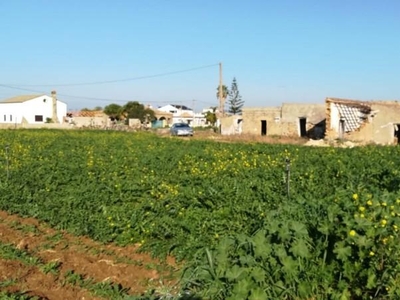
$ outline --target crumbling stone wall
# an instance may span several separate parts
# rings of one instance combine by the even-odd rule
[[[306,126],[307,136],[312,137],[322,138],[325,131],[325,108],[324,104],[289,104],[285,103],[280,107],[252,108],[244,108],[242,112],[243,120],[243,133],[261,135],[261,121],[263,120],[267,122],[267,136],[291,136],[296,137],[300,136],[300,127],[299,122],[300,118],[305,118],[306,122]]]
[[[367,101],[369,102],[355,100],[332,98],[326,98],[326,118],[327,122],[326,137],[329,139],[336,139],[341,138],[338,124],[342,118],[345,123],[346,121],[346,116],[334,109],[334,104],[339,103],[353,107],[359,108],[360,112],[358,115],[360,123],[360,126],[352,130],[347,129],[343,134],[342,138],[348,140],[367,143],[386,144],[390,144],[397,143],[397,139],[395,136],[395,125],[400,123],[400,103],[396,101]]]

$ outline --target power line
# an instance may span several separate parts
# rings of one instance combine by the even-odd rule
[[[13,89],[26,91],[38,93],[43,94],[47,94],[45,93],[44,92],[30,89],[22,88],[17,86],[2,84],[0,84],[1,88],[2,87]]]
[[[20,84],[7,84],[7,86],[17,86],[22,87],[20,86],[31,87],[46,87],[77,86],[90,85],[103,84],[114,83],[132,81],[152,78],[165,76],[194,71],[196,70],[208,68],[219,65],[220,64],[209,64],[211,65],[206,65],[204,66],[187,69],[182,70],[163,73],[156,74],[152,75],[142,76],[130,78],[113,80],[101,81],[92,82],[80,83],[58,84],[41,84],[43,85],[38,84],[34,85]]]
[[[77,99],[83,99],[92,101],[113,102],[124,102],[135,101],[131,99],[120,99],[102,98],[92,97],[82,96],[70,95],[61,93],[57,93],[58,96]],[[214,103],[198,100],[184,100],[163,101],[153,100],[151,101],[143,101],[141,102],[152,103],[169,103],[173,102],[178,103],[186,103],[192,101],[200,102],[206,104],[214,106],[216,104]],[[0,84],[0,87],[8,88],[12,89],[25,91],[32,92],[39,94],[47,94],[46,92],[33,89],[24,88],[10,85]]]

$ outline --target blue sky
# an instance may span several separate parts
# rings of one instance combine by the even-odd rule
[[[218,63],[222,61],[224,82],[229,88],[234,76],[246,106],[278,106],[283,102],[322,103],[327,96],[367,100],[376,99],[400,99],[400,0],[279,0],[220,1],[216,0],[95,0],[75,0],[63,1],[41,0],[0,1],[0,34],[1,40],[0,99],[16,95],[57,90],[60,100],[67,102],[69,109],[102,106],[112,103],[125,104],[129,99],[156,106],[173,103],[195,106],[195,109],[217,105],[216,93],[219,77]],[[135,79],[120,82],[84,85],[65,85],[120,80]],[[175,73],[162,76],[152,75]]]

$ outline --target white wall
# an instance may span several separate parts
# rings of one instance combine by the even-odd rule
[[[46,118],[52,118],[52,111],[53,113],[52,104],[52,97],[44,95],[22,103],[22,114],[29,124],[38,124],[46,122]],[[42,116],[42,121],[35,121],[35,116]]]
[[[17,124],[21,123],[22,119],[22,103],[2,103],[4,104],[0,104],[0,124]]]
[[[57,100],[57,117],[60,124],[66,123],[63,121],[67,114],[67,104],[63,102]]]
[[[330,128],[332,129],[336,132],[339,132],[340,114],[338,109],[335,103],[331,102],[330,105],[330,123],[331,121]]]
[[[41,124],[45,123],[47,118],[52,118],[53,109],[52,102],[52,97],[44,95],[24,102],[18,103],[0,103],[0,123],[15,124],[21,123],[24,117],[29,124]],[[67,104],[61,101],[57,101],[57,115],[59,123],[63,123],[65,117],[67,113]],[[35,121],[35,116],[42,116],[42,121]]]

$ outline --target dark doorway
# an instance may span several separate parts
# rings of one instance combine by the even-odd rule
[[[300,137],[306,137],[307,135],[306,122],[306,118],[304,117],[300,118],[299,119],[299,123],[300,133]]]
[[[262,136],[266,136],[267,134],[267,121],[265,120],[261,120],[261,134]]]
[[[345,121],[344,119],[340,119],[339,124],[339,139],[344,139],[345,127]]]
[[[394,144],[395,144],[399,145],[400,143],[400,124],[394,124]]]

